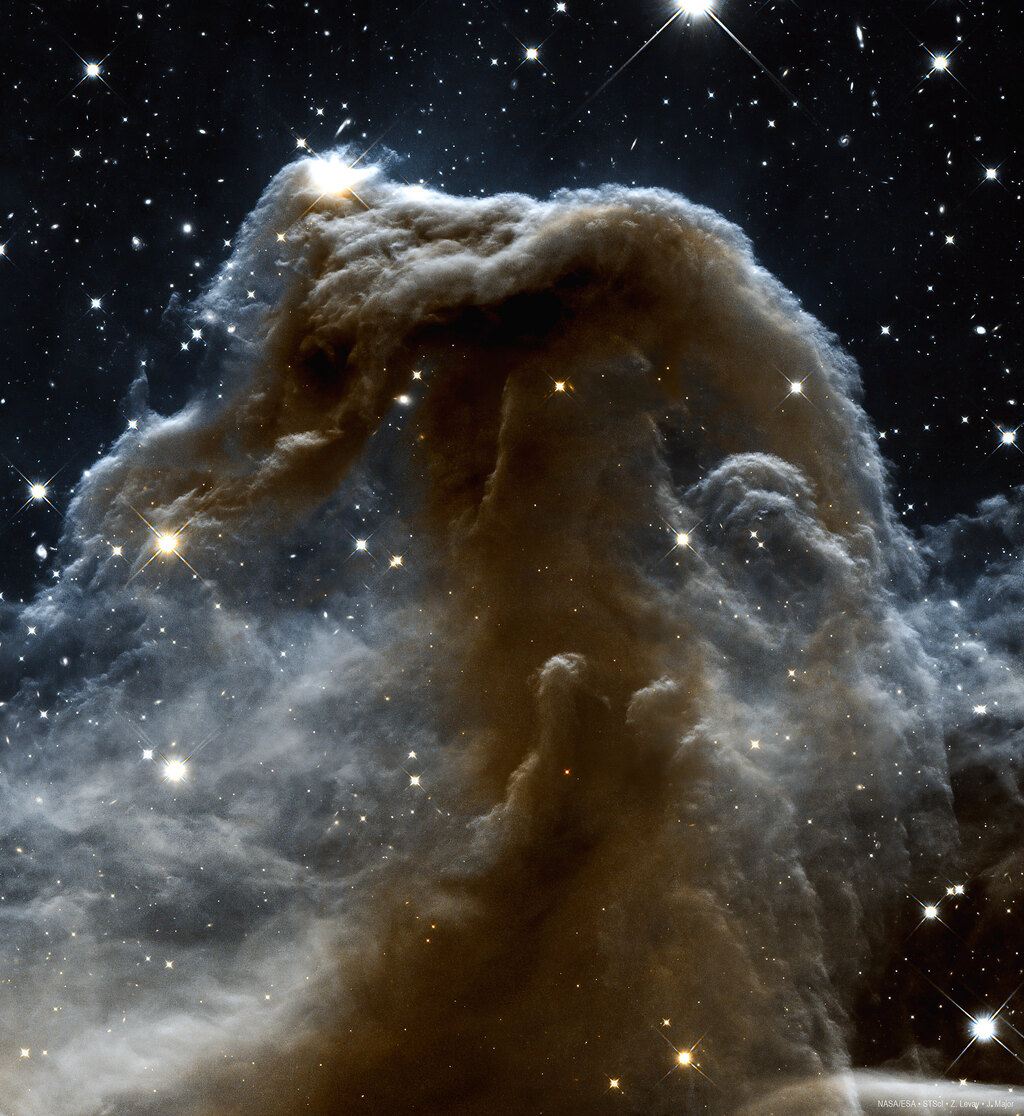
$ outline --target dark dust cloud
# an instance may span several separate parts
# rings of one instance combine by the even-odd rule
[[[967,896],[1020,899],[1021,733],[1021,509],[1006,497],[915,540],[897,521],[853,362],[756,260],[743,234],[716,214],[665,191],[619,188],[467,199],[398,184],[378,167],[351,174],[340,156],[292,163],[271,182],[193,317],[215,349],[201,394],[170,417],[148,411],[142,381],[132,394],[139,422],[81,477],[67,513],[62,577],[25,605],[3,604],[3,1028],[25,1056],[0,1068],[0,1108],[9,1115],[315,1113],[319,1114],[860,1113],[895,1095],[1003,1109],[1020,1035],[1003,1025],[1003,1050],[975,1043],[960,1064],[988,1086],[938,1082],[971,1035],[952,1007],[942,1029],[918,1028],[907,950],[922,936],[920,899],[967,880]],[[998,985],[1001,929],[982,912],[969,930]]]

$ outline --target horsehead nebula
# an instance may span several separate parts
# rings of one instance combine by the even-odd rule
[[[2,1104],[13,1113],[347,1114],[861,1113],[899,1089],[945,1105],[951,1061],[996,1084],[958,1089],[983,1111],[999,1111],[1024,1049],[1001,984],[989,1006],[954,989],[945,1031],[915,1024],[918,998],[934,992],[932,929],[999,960],[999,929],[984,912],[963,925],[970,894],[997,894],[1011,907],[1020,888],[1019,855],[985,821],[1019,814],[1020,692],[1016,503],[1001,499],[918,540],[899,524],[853,360],[767,271],[736,226],[668,191],[618,188],[466,198],[406,186],[341,154],[297,161],[278,173],[234,240],[233,253],[193,312],[212,345],[203,389],[176,415],[149,413],[81,478],[67,515],[63,577],[24,606],[4,605],[5,705],[3,930],[13,958],[5,1017],[31,1064],[3,1070]],[[1002,542],[983,572],[963,563],[964,539]]]

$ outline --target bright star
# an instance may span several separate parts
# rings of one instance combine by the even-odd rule
[[[679,1052],[677,1056],[677,1061],[680,1066],[688,1067],[692,1065],[693,1061],[693,1056],[691,1051],[685,1050]]]
[[[1005,445],[1013,445],[1016,440],[1016,431],[1003,431],[1001,434],[1001,442]]]
[[[403,557],[400,555],[396,555],[391,558],[389,564],[391,568],[397,567],[401,567],[403,564]]]
[[[158,550],[164,554],[171,554],[176,552],[179,542],[179,538],[177,534],[169,533],[161,533],[156,535],[156,542]]]
[[[335,157],[310,159],[307,166],[314,185],[323,194],[342,194],[349,191],[364,172]]]
[[[998,177],[998,168],[986,168],[985,174],[986,180],[996,180]]]
[[[88,78],[96,78],[100,76],[101,68],[99,63],[85,63],[85,73]]]
[[[356,539],[355,542],[355,547],[356,551],[365,552],[367,549],[368,543],[366,539]]]
[[[421,776],[417,775],[413,776],[410,776],[410,786],[419,787],[421,784]]]
[[[947,56],[942,54],[933,56],[933,64],[932,65],[934,70],[941,72],[947,70],[949,65],[949,60]]]
[[[171,782],[180,782],[186,777],[186,761],[177,758],[174,758],[164,761],[163,775],[164,779]]]
[[[971,1030],[976,1039],[981,1042],[986,1042],[994,1038],[996,1029],[994,1017],[986,1016],[981,1016],[971,1021]]]
[[[153,749],[149,748],[143,750],[142,754],[144,760],[152,760],[153,756]]]
[[[924,908],[924,917],[928,919],[939,918],[939,908],[930,904]]]
[[[681,12],[685,14],[693,17],[705,15],[712,11],[713,3],[701,2],[697,2],[679,2],[678,6]]]
[[[97,310],[102,308],[102,302],[101,298],[95,297],[90,297],[90,309]]]
[[[690,534],[683,532],[675,534],[675,545],[678,547],[688,547],[690,544]]]
[[[525,58],[529,61],[539,61],[539,50],[535,47],[531,47],[529,48],[525,48]]]
[[[38,483],[31,484],[29,489],[31,498],[36,501],[46,500],[47,495],[47,488],[44,484]]]
[[[805,389],[802,381],[790,381],[789,387],[790,389],[790,394],[795,395],[801,395]]]

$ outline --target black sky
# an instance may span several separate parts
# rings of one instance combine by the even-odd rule
[[[0,167],[0,540],[0,919],[5,1039],[0,1070],[27,1116],[81,1087],[80,1111],[143,1112],[139,1083],[159,1074],[153,1113],[348,1111],[369,1095],[372,1111],[500,1112],[723,1111],[761,1095],[776,1113],[946,1081],[954,1054],[977,1080],[1013,1085],[1024,1057],[1019,1001],[1024,679],[1020,678],[1024,405],[1014,328],[1020,295],[1018,47],[1005,8],[946,0],[840,6],[724,0],[711,18],[678,18],[616,74],[676,9],[662,1],[315,3],[11,3],[0,14],[5,159]],[[319,185],[316,152],[364,151],[360,195]],[[1009,1045],[972,1044],[963,1028],[993,1011]],[[671,1060],[690,1049],[723,1089]]]
[[[66,487],[125,424],[127,388],[145,360],[155,407],[168,410],[186,397],[203,356],[174,307],[198,294],[228,252],[224,245],[271,175],[295,155],[297,138],[319,151],[339,139],[387,147],[401,156],[398,174],[470,194],[619,182],[664,186],[717,209],[747,230],[761,259],[835,332],[863,366],[867,404],[894,469],[898,505],[910,523],[935,522],[1017,482],[1022,461],[1015,447],[999,448],[999,429],[1015,429],[1021,418],[1012,323],[1021,289],[1015,139],[1020,110],[1008,13],[981,2],[835,7],[780,3],[723,5],[719,17],[791,92],[795,107],[715,24],[677,21],[581,112],[580,105],[665,20],[665,4],[579,3],[508,6],[490,2],[319,5],[298,3],[34,4],[14,0],[4,17],[6,159],[1,173],[3,446],[16,470]],[[3,585],[19,595],[47,573],[35,547],[55,544],[59,520],[48,510],[29,509],[9,545]],[[4,497],[10,513],[23,503],[24,482],[9,468]],[[933,71],[933,54],[950,57],[948,72]],[[84,63],[100,61],[101,75],[84,79]],[[524,61],[524,47],[537,45],[540,62]]]

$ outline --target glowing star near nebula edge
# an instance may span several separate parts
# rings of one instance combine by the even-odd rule
[[[989,790],[1012,779],[1023,681],[1010,637],[985,603],[1020,574],[1016,545],[972,583],[954,563],[964,532],[1021,529],[1007,504],[934,530],[924,548],[898,522],[852,360],[756,261],[737,227],[670,192],[610,186],[554,195],[463,198],[397,183],[350,152],[308,153],[278,174],[233,242],[232,255],[193,311],[222,393],[166,417],[150,412],[80,479],[66,510],[63,577],[26,605],[4,605],[1,649],[26,681],[5,698],[4,810],[19,828],[20,887],[8,886],[0,915],[17,956],[18,1030],[0,1084],[20,1116],[136,1110],[149,1116],[230,1111],[517,1116],[614,1112],[854,1115],[899,1088],[955,1097],[950,1061],[1005,1079],[1021,1065],[1013,985],[965,992],[927,959],[996,934],[1015,895],[989,824],[1016,807]],[[915,992],[897,1007],[877,996],[895,974]],[[937,1036],[921,1024],[920,1002],[949,1011]],[[55,803],[52,780],[71,766],[81,782]],[[979,1106],[1005,1099],[997,1086],[963,1086]],[[882,1014],[896,1048],[873,1053]],[[128,989],[112,1014],[107,990]]]

